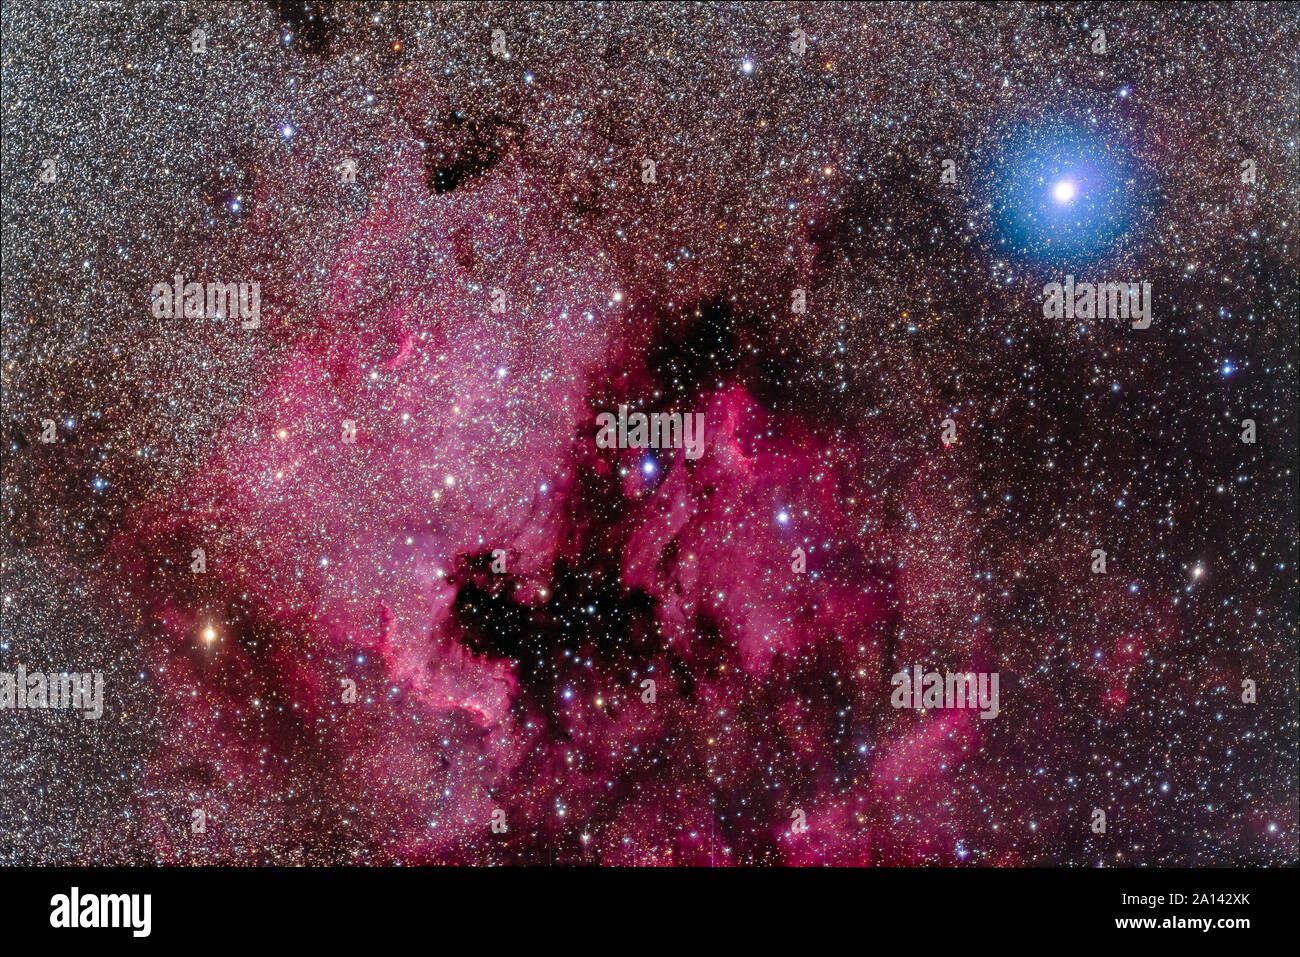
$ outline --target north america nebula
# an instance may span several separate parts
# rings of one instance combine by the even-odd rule
[[[0,714],[0,856],[9,863],[611,865],[1272,865],[1297,859],[1297,481],[1300,14],[1287,4],[577,4],[25,3],[3,7],[3,672],[103,672],[103,717],[29,706]],[[897,705],[895,676],[914,670],[998,676],[998,709]],[[1044,288],[1149,283],[1150,326],[1095,309],[1048,313]],[[702,416],[701,446],[599,441],[599,416]],[[189,283],[257,284],[255,313],[184,308]]]

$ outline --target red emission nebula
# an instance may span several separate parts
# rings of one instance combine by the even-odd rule
[[[1128,8],[1107,20],[1110,57],[1100,75],[1084,7],[928,5],[229,5],[132,8],[74,56],[90,15],[70,13],[66,39],[43,29],[33,4],[5,8],[6,167],[5,206],[5,622],[0,671],[104,673],[102,720],[16,708],[0,717],[2,853],[17,862],[214,864],[1075,865],[1278,863],[1296,857],[1295,572],[1296,155],[1294,13],[1283,7]],[[1069,280],[1151,282],[1152,322],[1045,314],[1043,288]],[[211,310],[216,282],[256,284],[258,299]],[[49,77],[88,56],[94,64],[60,101]],[[1262,172],[1253,192],[1238,170],[1248,155]],[[1202,85],[1167,75],[1167,63],[1208,78]]]

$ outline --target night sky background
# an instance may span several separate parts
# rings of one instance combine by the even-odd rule
[[[10,863],[1149,865],[1285,864],[1297,856],[1297,491],[1300,7],[1277,4],[688,4],[480,5],[9,3],[3,6],[3,670],[105,672],[104,719],[33,710],[0,713],[0,860]],[[893,709],[889,676],[912,668],[1000,673],[1000,715]],[[705,455],[596,448],[596,414],[617,408],[705,414]],[[1153,284],[1151,328],[1116,319],[1044,319],[1042,288],[1065,278]],[[149,290],[179,272],[192,281],[260,282],[261,328],[224,318],[155,318]],[[43,418],[57,420],[57,442],[39,442]]]

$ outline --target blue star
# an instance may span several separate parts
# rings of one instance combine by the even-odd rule
[[[1017,253],[1034,259],[1075,264],[1107,254],[1119,239],[1128,233],[1152,205],[1146,180],[1116,133],[1072,127],[1063,121],[1048,125],[1014,131],[999,138],[996,153],[983,160],[977,159],[975,182],[983,182],[993,209],[997,229]]]

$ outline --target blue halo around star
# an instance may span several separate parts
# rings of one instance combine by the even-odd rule
[[[1062,125],[1021,130],[1002,140],[986,171],[989,198],[1000,240],[1012,255],[1050,262],[1085,262],[1112,254],[1118,242],[1141,222],[1149,205],[1141,174],[1118,138],[1093,130],[1081,130]]]

